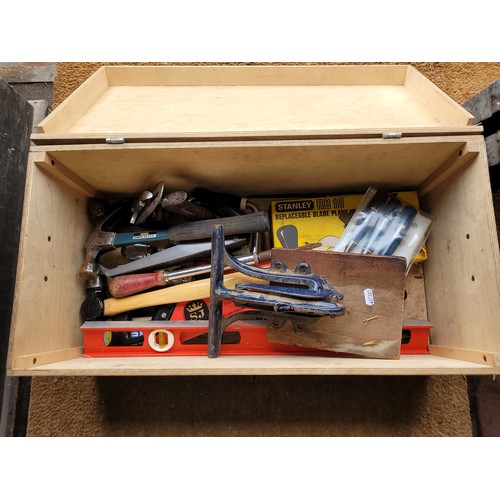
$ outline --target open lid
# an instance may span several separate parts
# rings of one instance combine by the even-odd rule
[[[481,134],[482,127],[475,125],[475,118],[415,69],[405,65],[347,65],[325,66],[318,65],[286,66],[103,66],[74,92],[44,120],[38,126],[39,132],[31,137],[35,144],[63,144],[223,140],[281,139],[364,138],[469,134]]]

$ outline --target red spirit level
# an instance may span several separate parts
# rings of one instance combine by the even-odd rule
[[[169,320],[165,321],[140,320],[130,321],[92,321],[84,323],[81,328],[84,342],[84,355],[90,357],[184,356],[207,356],[208,310],[209,299],[205,299],[177,304]],[[339,356],[339,354],[329,351],[270,342],[267,338],[267,323],[263,321],[239,321],[230,325],[223,334],[221,349],[221,355],[262,355],[299,354],[330,356]],[[427,347],[431,325],[428,321],[407,320],[403,323],[401,354],[428,354]],[[231,301],[223,301],[223,316],[228,316],[246,310],[237,306]]]

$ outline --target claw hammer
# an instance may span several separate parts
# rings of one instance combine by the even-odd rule
[[[103,226],[117,211],[113,211],[99,222],[88,234],[84,247],[84,258],[79,270],[80,276],[87,280],[96,279],[99,272],[97,260],[101,253],[125,246],[137,244],[148,244],[167,241],[174,242],[210,239],[214,224],[223,224],[226,235],[233,235],[269,231],[270,226],[268,213],[264,211],[238,216],[190,222],[176,225],[164,230],[141,230],[119,233],[102,230]]]

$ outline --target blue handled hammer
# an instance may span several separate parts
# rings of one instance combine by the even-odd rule
[[[268,213],[263,211],[231,217],[204,220],[184,223],[173,226],[167,229],[157,230],[139,230],[120,233],[102,230],[103,226],[117,211],[113,211],[102,219],[88,234],[84,247],[84,259],[80,267],[79,273],[81,277],[87,280],[92,280],[97,278],[99,271],[97,260],[101,253],[125,246],[137,244],[149,244],[161,242],[168,242],[193,241],[205,239],[210,239],[214,224],[222,224],[227,235],[235,235],[269,231],[270,225]]]

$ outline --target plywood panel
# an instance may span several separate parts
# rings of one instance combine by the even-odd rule
[[[293,130],[269,132],[264,135],[261,131],[219,132],[206,133],[202,134],[190,132],[158,133],[129,133],[125,134],[95,133],[82,133],[77,136],[71,134],[47,133],[36,133],[31,136],[32,142],[37,145],[60,146],[65,145],[94,144],[101,145],[107,143],[109,139],[114,140],[119,140],[128,144],[144,144],[178,142],[188,141],[197,142],[205,141],[209,142],[222,141],[241,141],[245,140],[252,141],[272,140],[279,141],[287,140],[291,141],[305,139],[313,141],[319,139],[329,140],[338,139],[380,139],[395,133],[394,128],[372,128],[352,129],[317,130],[313,132],[309,130]],[[443,137],[444,133],[448,136],[469,136],[473,134],[481,134],[483,129],[481,126],[449,126],[445,132],[441,126],[433,127],[408,127],[402,131],[401,137],[408,138],[420,138]]]
[[[476,121],[473,115],[468,112],[464,108],[454,101],[433,83],[423,76],[421,73],[411,66],[407,67],[407,74],[405,82],[405,86],[420,103],[429,111],[442,123],[450,123],[468,125],[473,125]]]
[[[87,133],[113,133],[118,134],[147,133],[221,133],[260,132],[264,134],[297,130],[305,131],[374,128],[393,128],[397,131],[407,127],[431,127],[441,125],[440,120],[434,116],[403,86],[358,85],[344,86],[325,86],[109,86],[94,104],[68,132],[75,135]]]
[[[480,152],[470,163],[465,165],[421,200],[421,206],[435,217],[434,226],[427,242],[427,247],[430,257],[425,266],[427,305],[430,320],[434,325],[431,335],[431,343],[449,347],[500,352],[500,338],[498,334],[500,322],[500,261],[492,199],[484,147],[483,142],[475,145]]]
[[[267,65],[245,66],[240,65],[192,66],[107,66],[106,71],[110,85],[118,86],[129,85],[141,86],[148,85],[156,86],[161,85],[192,85],[196,86],[219,85],[359,85],[402,85],[405,81],[407,66],[403,65],[326,65],[322,66],[304,64],[300,65]]]
[[[274,248],[272,252],[272,258],[283,261],[291,270],[300,262],[308,262],[313,272],[325,277],[330,281],[336,290],[343,294],[344,298],[341,302],[346,308],[345,315],[334,318],[321,318],[305,332],[295,332],[289,322],[279,329],[268,328],[268,337],[270,341],[284,344],[315,348],[367,357],[385,359],[398,359],[400,355],[406,260],[401,258],[361,255],[310,250],[295,250]],[[364,292],[368,289],[372,291],[374,303],[367,305]]]
[[[428,355],[413,355],[403,356],[398,360],[391,360],[313,356],[284,356],[228,356],[211,359],[203,356],[193,357],[175,357],[95,359],[82,357],[24,370],[20,370],[15,374],[31,376],[41,375],[92,376],[118,376],[215,375],[455,375],[500,373],[500,369],[476,363]]]
[[[345,134],[352,130],[396,128],[395,132],[421,128],[444,133],[458,127],[465,127],[474,124],[469,114],[413,68],[402,65],[366,65],[312,66],[307,64],[296,66],[120,66],[102,67],[78,89],[41,124],[41,131],[50,134],[66,134],[77,139],[86,134],[112,133],[153,135],[158,134],[210,134],[217,135],[257,133],[270,136],[294,131],[324,133],[338,130]]]
[[[364,192],[370,184],[396,190],[413,189],[444,163],[465,142],[459,138],[438,138],[390,140],[273,141],[145,144],[139,145],[93,146],[54,146],[41,149],[100,192],[131,194],[152,188],[157,182],[164,181],[170,190],[188,190],[200,186],[217,191],[226,191],[241,195],[302,194],[309,192],[351,193]]]
[[[69,97],[38,125],[38,129],[42,132],[53,132],[68,131],[85,113],[103,93],[108,86],[107,74],[105,68],[100,68]]]
[[[86,212],[86,199],[81,195],[31,164],[27,176],[26,201],[18,268],[18,279],[16,285],[15,307],[13,311],[11,357],[43,352],[58,351],[83,345],[79,329],[80,324],[79,311],[85,293],[85,283],[78,277],[78,266],[83,257],[83,245],[89,229]]]

